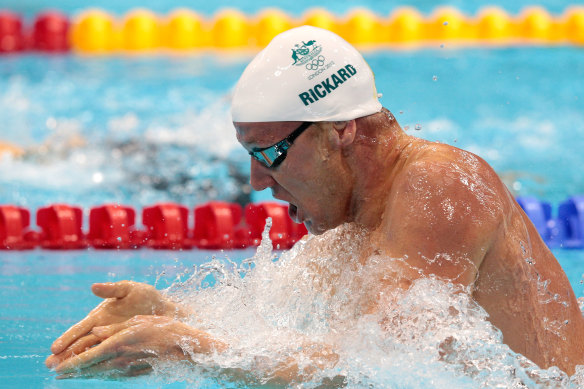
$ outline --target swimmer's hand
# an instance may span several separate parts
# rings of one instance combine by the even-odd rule
[[[128,281],[122,281],[114,283],[97,283],[92,285],[92,291],[96,296],[106,299],[95,308],[82,320],[70,328],[53,343],[51,347],[52,355],[47,358],[46,363],[47,367],[52,368],[58,365],[63,361],[72,356],[83,352],[103,340],[91,332],[95,326],[105,326],[125,321],[137,315],[154,315],[174,317],[186,316],[185,312],[178,306],[165,297],[151,285]]]
[[[62,362],[55,369],[59,379],[81,377],[105,377],[110,378],[136,376],[149,373],[152,369],[153,360],[176,361],[185,360],[192,361],[191,356],[197,354],[204,354],[224,351],[227,347],[223,342],[213,339],[209,334],[195,329],[170,317],[151,316],[136,316],[124,322],[93,328],[93,335],[100,339],[100,344]]]

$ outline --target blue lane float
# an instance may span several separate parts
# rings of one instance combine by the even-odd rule
[[[516,200],[533,223],[543,239],[550,248],[584,249],[584,195],[577,195],[569,198],[561,203],[558,208],[557,216],[554,217],[551,205],[547,202],[539,200],[532,196],[526,196],[518,197]]]

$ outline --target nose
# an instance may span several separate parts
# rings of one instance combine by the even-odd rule
[[[261,164],[260,162],[253,158],[251,158],[250,181],[251,186],[254,190],[259,191],[272,187],[277,183],[272,176],[270,169]]]

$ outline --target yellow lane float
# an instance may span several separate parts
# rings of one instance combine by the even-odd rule
[[[308,9],[302,16],[295,18],[278,9],[266,9],[254,15],[247,15],[236,9],[225,9],[208,18],[188,9],[179,9],[162,16],[145,9],[137,9],[119,17],[98,9],[90,9],[74,17],[70,22],[69,40],[73,50],[84,53],[97,54],[125,51],[136,53],[148,53],[158,49],[182,51],[207,50],[255,50],[266,45],[275,35],[293,27],[306,24],[328,29],[337,33],[355,45],[371,47],[435,46],[441,44],[473,46],[490,45],[584,45],[584,6],[568,7],[562,15],[551,15],[545,8],[536,6],[524,8],[518,15],[510,15],[500,7],[485,7],[475,15],[467,15],[452,7],[438,7],[429,15],[423,15],[416,8],[400,7],[387,15],[380,15],[363,8],[353,10],[344,15],[335,15],[322,8]],[[14,39],[15,32],[0,29],[0,41]],[[15,46],[3,52],[14,52],[23,49]]]

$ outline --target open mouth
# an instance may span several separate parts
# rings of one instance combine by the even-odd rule
[[[295,205],[290,203],[289,205],[288,212],[291,219],[297,223],[300,222],[297,220],[298,216],[298,209]]]

